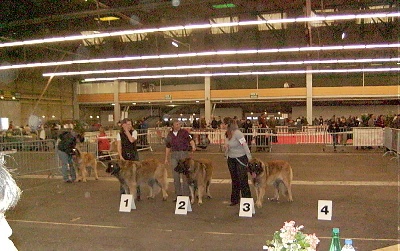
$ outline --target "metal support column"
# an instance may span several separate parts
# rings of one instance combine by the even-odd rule
[[[120,111],[119,94],[119,81],[117,80],[115,80],[113,84],[114,98],[114,125],[118,124],[117,123],[120,119]]]
[[[204,99],[205,103],[205,118],[208,125],[211,121],[212,120],[211,115],[211,107],[210,82],[210,77],[208,76],[206,77],[205,78],[205,85],[204,83],[205,88],[204,89],[205,95]]]

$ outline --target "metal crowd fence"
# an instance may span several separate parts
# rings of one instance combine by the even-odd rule
[[[285,144],[321,144],[325,146],[332,146],[336,149],[337,146],[351,146],[360,147],[383,146],[383,129],[379,127],[340,127],[338,131],[330,132],[327,126],[303,126],[299,128],[287,126],[278,126],[274,128],[260,128],[255,126],[246,130],[242,128],[241,129],[250,147],[254,148],[258,151],[272,151],[274,145]],[[198,148],[206,149],[208,145],[218,145],[222,151],[225,140],[225,129],[195,129],[188,127],[184,127],[192,136]],[[138,129],[138,140],[137,144],[139,151],[146,150],[152,150],[152,145],[161,145],[165,143],[165,138],[172,128],[168,127],[155,127],[157,128]],[[98,132],[89,134],[85,134],[86,151],[96,153],[96,156],[101,157],[97,150]],[[116,140],[117,130],[107,131],[107,137],[111,143],[111,147],[108,155],[112,156],[116,154]]]
[[[57,153],[56,144],[56,140],[34,140],[14,141],[8,142],[3,140],[0,144],[0,152],[6,153],[2,156],[5,162],[5,166],[13,170],[16,175],[22,175],[45,174],[49,176],[59,173],[60,162]]]
[[[397,156],[394,158],[399,158],[400,154],[400,129],[396,129],[387,127],[385,128],[384,129],[384,141],[383,146],[385,147],[386,151],[384,154],[385,155],[390,154],[394,154]]]

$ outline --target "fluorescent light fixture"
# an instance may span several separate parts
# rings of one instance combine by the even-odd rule
[[[158,75],[144,76],[117,77],[103,78],[89,78],[82,81],[85,82],[101,82],[119,80],[133,80],[148,79],[183,78],[206,77],[214,77],[225,76],[223,77],[232,76],[246,76],[269,75],[292,74],[305,74],[310,73],[314,74],[333,73],[358,73],[365,72],[363,73],[372,72],[400,72],[400,68],[363,68],[359,69],[327,69],[323,70],[319,69],[313,70],[298,70],[278,71],[274,71],[238,72],[216,73],[206,73],[184,74]]]
[[[377,58],[375,59],[363,58],[361,59],[338,59],[316,60],[296,61],[292,61],[264,62],[242,63],[211,64],[193,65],[168,66],[164,67],[150,67],[140,68],[122,69],[100,70],[87,71],[67,72],[60,72],[44,73],[43,76],[45,77],[58,76],[72,76],[81,75],[104,74],[119,73],[138,72],[159,71],[178,70],[201,69],[227,68],[234,67],[252,67],[275,66],[304,65],[317,64],[339,64],[362,63],[367,63],[390,62],[396,62],[400,61],[400,58]]]
[[[338,20],[361,19],[373,18],[400,17],[400,12],[391,12],[387,13],[372,13],[362,14],[344,15],[303,17],[296,18],[276,19],[263,20],[253,21],[255,20],[235,22],[212,24],[204,24],[184,25],[167,27],[157,28],[153,28],[130,30],[126,30],[114,32],[85,35],[79,35],[63,37],[58,37],[12,42],[0,43],[0,48],[5,47],[10,47],[39,44],[50,43],[79,40],[94,38],[99,38],[119,36],[124,35],[141,34],[159,32],[184,30],[207,29],[215,27],[243,26],[250,25],[268,24],[279,23],[312,22],[317,21]]]
[[[400,48],[400,42],[395,44],[382,44],[360,45],[327,46],[303,47],[272,49],[250,50],[222,51],[217,51],[193,53],[173,54],[156,55],[142,56],[128,56],[116,58],[103,58],[95,59],[77,60],[57,62],[38,63],[34,63],[17,65],[6,65],[0,66],[0,70],[13,69],[30,68],[34,67],[53,66],[62,65],[77,64],[96,63],[115,62],[128,61],[143,60],[154,59],[179,58],[209,56],[232,55],[264,54],[265,53],[281,53],[297,51],[318,51],[341,50],[363,49],[380,48]]]
[[[175,47],[179,47],[179,44],[174,41],[172,41],[171,44]]]
[[[216,4],[211,6],[215,9],[233,8],[237,7],[236,6],[235,4],[231,3],[228,3],[224,4]]]
[[[113,21],[121,19],[119,17],[111,16],[104,16],[106,17],[94,18],[95,19],[93,20],[106,22]]]

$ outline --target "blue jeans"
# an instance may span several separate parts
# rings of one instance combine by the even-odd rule
[[[73,162],[72,157],[72,156],[62,151],[58,150],[58,155],[62,163],[62,169],[61,169],[64,181],[69,181],[67,180],[75,181],[76,179],[76,173]]]
[[[178,165],[178,160],[187,158],[189,156],[188,151],[174,151],[172,152],[171,153],[171,164],[174,182],[175,194],[178,196],[189,196],[190,192],[189,187],[186,176],[182,175],[183,182],[181,184],[181,174],[177,172],[173,169]]]

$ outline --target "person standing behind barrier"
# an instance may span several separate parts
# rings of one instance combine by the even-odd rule
[[[1,250],[14,251],[18,251],[14,244],[9,238],[12,234],[12,230],[7,221],[4,214],[8,210],[16,205],[20,198],[21,191],[20,189],[11,175],[5,167],[3,161],[0,165],[0,244]]]
[[[252,131],[253,126],[252,121],[250,119],[246,119],[245,123],[243,123],[243,127],[244,131],[243,131],[245,134],[245,138],[247,143],[250,150],[251,152],[251,143],[253,135],[252,136],[253,129]]]
[[[257,131],[262,135],[257,136],[256,142],[257,148],[257,152],[261,151],[265,151],[268,144],[268,140],[266,135],[267,129],[267,115],[264,113],[258,117],[259,130]]]
[[[73,162],[72,156],[74,152],[74,149],[76,145],[76,139],[72,134],[72,133],[68,131],[63,131],[59,136],[59,141],[57,147],[58,151],[58,155],[61,161],[62,167],[62,173],[64,182],[71,183],[75,181],[76,179],[76,173],[75,168]]]
[[[165,164],[168,164],[170,162],[172,170],[173,175],[175,192],[176,196],[189,196],[189,189],[187,181],[185,176],[183,176],[183,184],[181,184],[180,178],[180,174],[174,170],[177,165],[179,160],[184,159],[188,157],[188,151],[191,150],[192,152],[196,151],[195,143],[191,137],[188,131],[181,128],[181,121],[174,120],[172,124],[172,130],[168,134],[165,140],[166,147],[165,156]]]
[[[235,120],[230,120],[227,127],[225,145],[225,155],[227,158],[227,163],[229,171],[231,176],[232,182],[231,202],[230,206],[236,206],[240,201],[240,195],[244,198],[251,198],[251,193],[250,188],[248,183],[247,166],[248,162],[252,157],[248,146],[245,138],[243,134],[238,128],[238,126]]]
[[[121,121],[121,128],[120,133],[117,134],[117,150],[119,155],[119,159],[139,161],[139,157],[136,144],[138,135],[137,136],[137,131],[133,129],[133,127],[132,120],[126,118]]]

